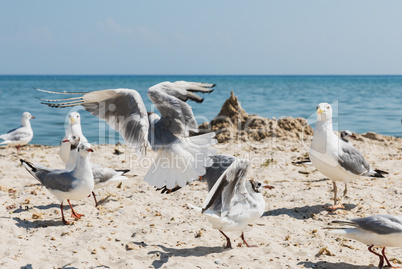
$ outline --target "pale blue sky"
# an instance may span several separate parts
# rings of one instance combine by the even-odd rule
[[[185,0],[175,1],[106,1],[102,0],[82,1],[22,1],[0,0],[0,74],[273,74],[402,74],[402,1],[372,1],[368,0],[340,1],[304,1],[298,0],[256,1],[216,0],[196,1]]]

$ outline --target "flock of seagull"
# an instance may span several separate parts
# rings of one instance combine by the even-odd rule
[[[247,159],[239,159],[233,156],[217,154],[211,146],[215,144],[214,133],[197,134],[198,127],[192,109],[185,101],[190,100],[201,103],[203,99],[195,93],[211,93],[215,84],[178,81],[176,82],[163,82],[149,88],[148,96],[159,111],[160,115],[147,111],[139,93],[131,89],[115,89],[74,93],[36,90],[52,94],[73,94],[81,96],[61,99],[41,99],[43,104],[53,107],[71,107],[80,105],[86,110],[104,121],[121,134],[127,144],[135,149],[138,154],[144,154],[148,146],[158,155],[143,180],[164,193],[171,193],[196,180],[207,181],[208,193],[202,208],[188,203],[188,206],[204,214],[213,227],[219,230],[226,239],[226,248],[231,248],[231,241],[224,231],[241,231],[241,238],[246,246],[250,246],[244,238],[244,230],[246,226],[261,217],[265,209],[265,202],[260,190],[264,188],[269,189],[275,188],[253,179],[246,180],[249,163]],[[98,206],[94,189],[109,183],[128,179],[125,175],[129,170],[115,170],[91,163],[89,158],[93,151],[82,132],[79,113],[73,111],[69,116],[69,125],[60,146],[60,157],[66,164],[65,169],[53,169],[21,159],[21,163],[28,172],[39,181],[59,200],[63,224],[69,224],[63,214],[63,203],[66,199],[72,210],[72,217],[79,219],[84,215],[75,212],[69,200],[80,200],[92,194]],[[344,198],[347,192],[347,182],[360,177],[384,177],[387,173],[380,170],[373,170],[361,154],[348,140],[354,135],[348,131],[341,132],[341,139],[334,133],[332,125],[332,109],[329,103],[320,103],[317,107],[317,121],[309,153],[310,162],[320,172],[332,180],[334,189],[334,205],[326,208],[332,211],[343,207],[342,200],[337,198],[337,182],[345,182]],[[369,245],[369,251],[378,256],[380,260],[378,267],[382,268],[385,260],[388,266],[392,266],[385,254],[385,247],[402,247],[402,215],[374,215],[369,217],[353,219],[349,221],[333,221],[329,232],[343,235]],[[24,112],[22,118],[20,127],[0,136],[5,141],[0,144],[15,145],[19,154],[20,147],[30,142],[33,136],[30,120],[34,118],[29,112]],[[374,253],[373,246],[384,247],[381,253]],[[158,165],[162,159],[168,165]],[[197,133],[190,136],[190,132]]]

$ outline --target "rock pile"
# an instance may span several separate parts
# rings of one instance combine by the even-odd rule
[[[269,137],[277,137],[293,139],[302,139],[313,134],[313,130],[312,129],[304,118],[295,118],[289,117],[278,119],[278,120],[261,117],[255,114],[251,115],[244,111],[237,97],[236,97],[232,91],[230,98],[226,100],[219,113],[210,123],[204,123],[199,126],[199,132],[204,133],[214,131],[216,134],[216,138],[220,144],[226,142],[233,140],[250,141],[259,141]]]

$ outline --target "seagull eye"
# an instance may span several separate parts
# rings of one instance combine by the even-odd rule
[[[331,109],[330,108],[330,106],[327,106],[327,110]]]
[[[319,106],[317,106],[316,109],[319,109]]]
[[[257,183],[257,186],[260,187],[261,185],[261,183]]]

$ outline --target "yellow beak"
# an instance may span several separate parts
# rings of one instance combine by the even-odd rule
[[[318,108],[317,111],[318,114],[320,114],[324,112],[322,109]]]
[[[73,123],[74,123],[74,118],[71,118],[70,122]]]

